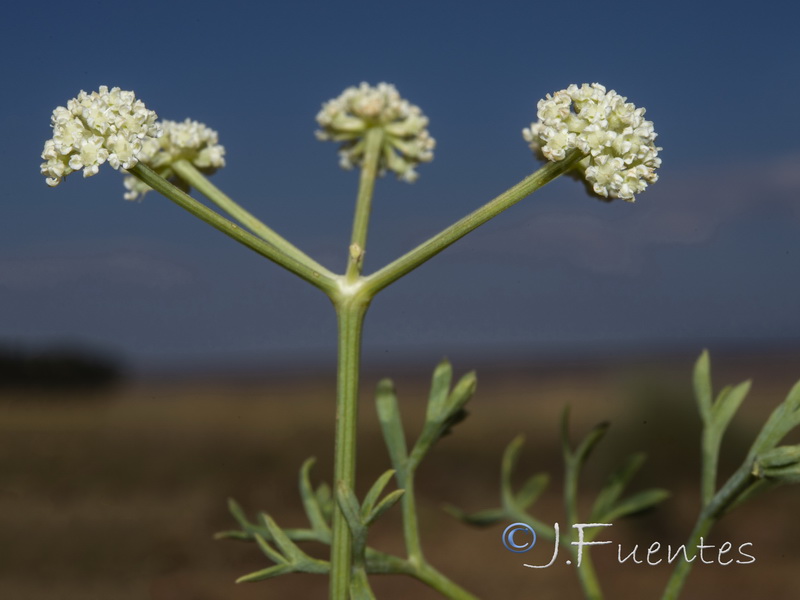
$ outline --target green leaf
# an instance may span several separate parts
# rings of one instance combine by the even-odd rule
[[[610,422],[603,422],[594,426],[577,447],[574,452],[573,457],[579,467],[582,467],[596,446],[605,435],[610,427]]]
[[[710,422],[711,417],[713,394],[710,370],[710,360],[708,351],[704,350],[696,362],[693,377],[693,386],[701,417],[704,423]]]
[[[393,476],[395,471],[390,469],[382,474],[371,487],[365,498],[361,508],[361,515],[363,519],[372,511],[375,504],[386,486]]]
[[[372,510],[368,514],[365,519],[365,524],[370,525],[380,517],[385,512],[397,503],[406,491],[402,489],[397,489],[390,493]]]
[[[727,387],[720,393],[712,408],[712,420],[713,426],[719,430],[720,438],[727,427],[730,421],[749,392],[752,382],[748,380],[739,384],[733,388]]]
[[[617,519],[644,511],[654,506],[669,497],[670,493],[666,490],[656,488],[642,491],[634,494],[615,505],[610,512],[602,517],[602,522],[611,522]]]
[[[792,430],[800,425],[800,382],[797,383],[789,393],[784,402],[785,410],[785,418],[783,424],[786,435]]]
[[[785,400],[773,411],[751,447],[750,456],[754,457],[774,448],[789,432],[800,424],[800,381],[790,391]]]
[[[765,480],[767,479],[757,479],[738,495],[724,510],[723,514],[727,514],[736,508],[766,491],[773,488],[777,485],[776,482]]]
[[[357,498],[353,492],[344,482],[340,481],[337,487],[336,499],[354,538],[363,538],[364,527]]]
[[[259,534],[255,534],[255,540],[259,548],[267,557],[278,565],[288,564],[288,560],[280,553],[276,550],[266,541],[264,537]]]
[[[280,564],[239,577],[234,583],[247,583],[260,581],[274,577],[290,573],[292,572],[291,566],[284,564]]]
[[[776,467],[764,470],[764,477],[774,482],[784,484],[795,484],[800,483],[800,464],[794,464],[781,467]]]
[[[800,483],[800,444],[797,445],[781,446],[765,452],[757,457],[751,471],[754,476],[772,481],[776,483]]]
[[[757,458],[756,464],[765,469],[788,466],[788,465],[800,463],[800,443],[799,445],[781,446],[773,449],[764,453]],[[754,468],[753,474],[757,475],[756,469]]]
[[[504,452],[501,464],[501,499],[503,508],[507,511],[512,511],[514,507],[515,497],[513,490],[511,481],[524,441],[524,436],[520,435],[515,438],[509,443]]]
[[[439,438],[449,435],[454,427],[462,422],[469,416],[469,412],[465,409],[461,408],[449,416],[442,424]]]
[[[302,558],[304,555],[297,545],[290,539],[270,516],[262,513],[264,523],[276,545],[283,555],[291,562]]]
[[[605,485],[598,495],[593,506],[591,519],[594,521],[606,521],[606,515],[610,513],[614,505],[618,500],[633,477],[639,470],[646,459],[644,453],[635,453],[627,458],[625,462],[609,477]]]
[[[549,483],[549,475],[545,473],[539,473],[529,478],[523,485],[517,493],[514,500],[519,510],[523,511],[530,507],[539,497],[546,488]]]
[[[376,396],[376,407],[383,435],[390,457],[393,468],[398,471],[403,469],[408,457],[406,441],[394,386],[390,379],[383,379],[378,384]]]
[[[451,428],[465,418],[467,413],[463,408],[475,392],[477,380],[474,372],[468,373],[461,378],[452,391],[448,395],[448,390],[452,377],[452,369],[449,363],[445,360],[438,365],[433,378],[425,424],[412,450],[408,463],[408,470],[412,471],[418,466],[422,459],[438,439],[450,432]],[[403,469],[397,468],[398,472],[402,473]]]
[[[326,483],[322,482],[316,489],[315,494],[318,504],[327,523],[331,523],[334,507],[334,503],[330,487]]]
[[[439,421],[445,409],[445,404],[449,394],[452,377],[452,366],[445,357],[437,366],[433,374],[426,413],[426,421]]]
[[[475,372],[471,371],[464,375],[459,381],[447,399],[445,417],[442,421],[451,419],[464,407],[474,394],[477,386],[477,377]]]
[[[313,457],[306,460],[301,467],[299,484],[301,496],[305,512],[313,530],[322,536],[329,538],[331,531],[328,523],[324,515],[319,499],[312,486],[310,480],[310,470],[317,460]]]
[[[786,398],[785,402],[787,409],[790,413],[800,413],[800,380],[793,386]]]
[[[252,526],[248,520],[242,508],[233,498],[228,498],[228,507],[229,511],[233,517],[245,531],[249,531]]]
[[[264,578],[290,572],[323,573],[329,572],[330,566],[328,562],[315,559],[303,552],[275,522],[269,515],[262,513],[260,516],[278,548],[274,549],[263,536],[256,534],[256,541],[262,551],[266,555],[278,565],[287,567],[280,572],[267,570],[258,572],[260,578]],[[246,579],[250,581],[256,579]]]
[[[585,462],[597,444],[604,437],[611,423],[603,422],[595,425],[589,433],[585,436],[574,450],[571,447],[569,431],[569,423],[570,407],[567,405],[562,413],[561,424],[561,431],[562,451],[565,462],[574,462],[576,466],[580,468]]]

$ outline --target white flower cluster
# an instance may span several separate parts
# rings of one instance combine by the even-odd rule
[[[159,122],[164,134],[156,139],[149,139],[143,144],[139,159],[164,178],[170,180],[183,190],[188,192],[188,186],[175,176],[171,166],[175,161],[184,159],[190,162],[200,171],[208,175],[213,174],[217,169],[225,166],[225,148],[218,143],[218,133],[204,124],[187,118],[184,122],[164,120]],[[137,200],[152,189],[146,184],[133,176],[127,176],[123,183],[127,191],[124,196],[126,200]]]
[[[381,174],[388,170],[396,173],[399,178],[409,182],[414,181],[418,176],[414,168],[417,163],[432,161],[435,141],[427,131],[428,120],[418,107],[401,98],[395,87],[391,84],[380,83],[374,88],[363,82],[359,87],[349,87],[340,96],[325,103],[316,118],[321,129],[316,132],[317,139],[343,142],[339,153],[341,166],[348,170],[363,163],[365,147],[363,137],[368,128],[381,127],[385,133],[379,168]]]
[[[107,162],[115,169],[129,169],[136,164],[145,141],[160,136],[160,128],[156,121],[156,113],[150,110],[130,91],[123,91],[116,87],[109,90],[107,86],[100,86],[99,90],[90,94],[82,91],[64,107],[57,107],[52,115],[53,138],[45,142],[42,158],[41,173],[46,176],[47,185],[56,186],[69,174],[82,169],[84,177],[95,175],[103,163]]]
[[[656,135],[652,122],[644,119],[645,109],[636,107],[614,91],[607,92],[605,87],[597,83],[579,86],[574,84],[539,101],[537,114],[539,121],[523,131],[523,136],[534,151],[551,161],[563,160],[567,152],[576,148],[588,156],[579,162],[575,170],[580,171],[594,193],[604,198],[620,198],[630,201],[658,178],[655,172],[662,162],[657,155],[661,148],[655,146]]]

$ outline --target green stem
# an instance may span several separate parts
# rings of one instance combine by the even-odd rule
[[[565,159],[559,162],[551,162],[486,204],[386,266],[367,277],[364,283],[373,294],[410,272],[458,240],[551,181],[574,167],[585,156],[577,150],[573,150]]]
[[[354,219],[346,273],[346,280],[351,283],[355,282],[361,274],[366,246],[367,232],[374,186],[383,142],[384,132],[382,128],[376,127],[368,130],[365,136],[365,153],[360,178],[359,187],[354,215]]]
[[[205,206],[157,174],[143,163],[139,163],[127,171],[143,182],[198,218],[237,241],[295,274],[330,295],[337,287],[336,280],[326,271],[321,271],[280,251],[273,245],[246,231]]]
[[[711,423],[704,423],[701,445],[702,458],[701,489],[701,499],[703,507],[707,506],[713,499],[716,487],[717,471],[717,460],[719,452],[719,443],[714,441],[711,437],[714,434]]]
[[[679,596],[696,559],[696,555],[691,562],[680,558],[677,563],[663,592],[662,600],[676,600]],[[708,518],[701,514],[685,546],[687,552],[690,552],[697,547],[701,537],[707,535],[714,523],[713,519]]]
[[[578,577],[585,595],[588,600],[602,600],[603,596],[596,573],[591,555],[588,548],[584,548],[582,554],[580,567],[577,567]],[[573,559],[577,565],[577,554],[576,547],[572,546]]]
[[[571,543],[574,539],[574,525],[579,522],[577,505],[578,493],[578,481],[580,473],[580,460],[574,456],[570,456],[566,462],[564,489],[565,508],[568,520],[569,534],[564,536],[565,543],[569,538],[569,546],[577,572],[578,577],[585,596],[588,600],[602,600],[603,596],[588,546],[581,548]],[[580,566],[578,566],[578,550],[582,549]]]
[[[424,560],[419,533],[418,521],[415,498],[415,493],[414,470],[406,467],[403,472],[398,474],[398,486],[406,491],[401,498],[402,518],[404,537],[408,558],[411,563],[416,565],[420,565],[424,564]]]
[[[427,563],[409,574],[445,596],[453,600],[478,600],[478,598],[449,579]]]
[[[751,474],[752,464],[752,459],[749,455],[742,466],[737,470],[704,508],[699,515],[694,528],[685,546],[687,552],[697,548],[700,538],[706,536],[717,520],[739,499],[740,495],[752,485],[756,478]],[[690,562],[680,558],[662,594],[662,600],[676,600],[679,595],[694,564],[694,560]]]
[[[376,600],[376,599],[369,583],[367,573],[363,566],[355,566],[353,570],[352,584],[351,591],[347,597],[351,600]]]
[[[318,263],[238,204],[218,188],[188,161],[183,159],[172,163],[172,167],[175,173],[182,179],[205,196],[218,207],[255,234],[272,245],[284,254],[310,266],[321,273],[333,278],[334,274]]]
[[[368,131],[365,137],[365,158],[362,166],[346,274],[343,278],[339,278],[339,290],[331,295],[337,314],[339,333],[339,352],[337,382],[337,403],[334,480],[336,487],[342,482],[351,490],[355,489],[358,396],[361,338],[364,317],[373,295],[363,288],[360,275],[363,263],[372,198],[383,136],[383,129],[373,128]],[[353,556],[353,545],[351,533],[341,510],[337,507],[334,515],[331,560],[330,600],[346,599],[349,595]]]
[[[360,354],[363,322],[370,299],[356,290],[344,291],[333,299],[337,314],[339,337],[337,384],[337,403],[335,445],[334,485],[339,486],[341,481],[351,490],[355,489],[356,455],[356,443]],[[338,506],[334,514],[331,556],[330,600],[341,600],[349,597],[352,559],[352,536],[345,518]]]
[[[422,582],[451,600],[478,600],[478,598],[449,579],[432,566],[426,563],[416,565],[409,561],[371,549],[367,549],[367,564],[369,572],[375,574],[400,574],[412,577]]]

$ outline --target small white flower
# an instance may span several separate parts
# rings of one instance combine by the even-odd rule
[[[171,181],[180,188],[188,192],[188,185],[175,175],[171,167],[175,161],[183,159],[189,161],[201,172],[208,175],[213,174],[217,169],[225,166],[225,148],[218,144],[218,133],[205,125],[187,118],[183,123],[166,120],[159,122],[164,133],[161,137],[144,141],[138,158],[164,178]],[[123,196],[128,200],[135,200],[140,198],[151,189],[135,177],[127,176],[123,182],[128,192]]]
[[[79,139],[76,143],[75,153],[70,155],[68,163],[69,168],[75,171],[83,169],[84,178],[97,173],[100,165],[107,160],[109,153],[103,146],[104,139],[99,136],[91,136]]]
[[[380,175],[388,170],[394,172],[401,179],[411,182],[418,178],[414,166],[422,162],[430,162],[433,158],[434,140],[427,131],[428,120],[418,107],[401,98],[395,87],[391,84],[380,83],[374,88],[363,82],[359,87],[349,87],[340,96],[325,103],[316,118],[321,129],[316,132],[317,139],[342,142],[340,150],[340,165],[347,170],[362,165],[365,151],[363,137],[367,130],[374,127],[382,127],[385,133],[383,147],[379,165]]]
[[[159,137],[160,130],[155,112],[148,110],[142,102],[136,99],[133,92],[100,86],[99,90],[90,94],[82,91],[64,107],[57,107],[50,118],[54,136],[46,142],[41,157],[46,161],[41,164],[41,172],[50,186],[58,185],[64,177],[75,171],[83,170],[84,178],[96,174],[103,163],[107,162],[115,169],[129,169],[136,165],[143,141]]]
[[[655,146],[653,123],[644,119],[645,109],[636,107],[614,91],[606,91],[605,86],[595,83],[578,86],[574,84],[539,101],[537,114],[538,122],[523,130],[523,136],[534,152],[551,161],[562,161],[568,152],[576,148],[586,155],[570,173],[583,176],[591,192],[606,199],[621,198],[630,201],[658,178],[655,170],[660,167],[661,159],[657,156],[661,148]]]

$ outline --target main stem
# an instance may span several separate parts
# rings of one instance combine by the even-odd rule
[[[362,326],[369,302],[357,294],[334,302],[337,315],[339,340],[338,349],[337,396],[334,478],[335,487],[342,481],[350,489],[354,489],[356,468],[356,440],[358,409],[358,392]],[[349,598],[352,558],[352,539],[350,530],[342,512],[337,507],[334,513],[331,561],[330,600],[341,600]]]
[[[363,287],[362,272],[371,203],[384,133],[381,128],[372,128],[365,134],[365,151],[354,215],[354,219],[346,273],[344,277],[338,279],[339,290],[331,296],[337,313],[339,345],[338,350],[336,434],[335,444],[334,490],[342,483],[350,490],[355,488],[358,394],[362,327],[365,314],[373,295]],[[353,556],[351,531],[339,507],[334,512],[331,558],[330,600],[344,600],[350,597],[350,585]]]

